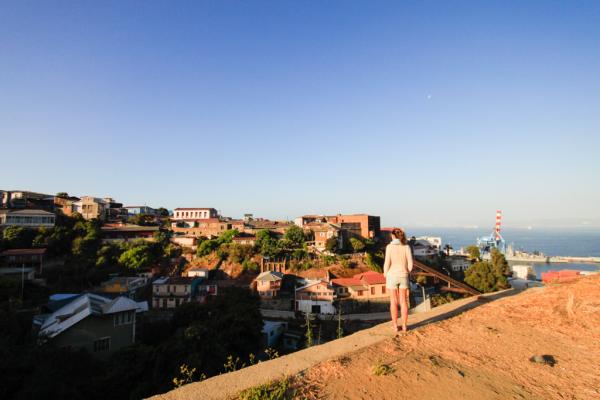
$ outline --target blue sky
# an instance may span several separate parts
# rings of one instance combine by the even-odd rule
[[[383,216],[383,225],[422,226],[493,225],[496,208],[504,210],[506,226],[600,224],[600,3],[595,1],[406,2],[298,1],[82,1],[58,2],[1,1],[0,12],[0,188],[110,196],[125,203],[158,206],[212,206],[233,217],[248,212],[272,218],[290,218],[305,213],[367,212]]]

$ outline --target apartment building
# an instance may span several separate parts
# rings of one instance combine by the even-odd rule
[[[307,215],[296,218],[293,222],[298,226],[307,229],[311,226],[315,226],[319,224],[329,223],[338,226],[350,236],[359,236],[372,239],[377,238],[381,235],[380,218],[381,217],[364,214],[355,214],[349,215],[339,214],[334,216],[314,215]]]
[[[162,277],[157,279],[153,282],[152,297],[152,304],[154,309],[165,310],[173,309],[184,303],[194,301],[202,301],[208,296],[212,296],[217,295],[217,287],[216,283],[197,277]]]
[[[218,213],[216,209],[212,208],[175,208],[173,212],[173,216],[171,218],[172,221],[192,222],[192,221],[212,219],[218,218]]]
[[[193,288],[200,282],[200,278],[188,277],[162,277],[157,279],[153,282],[152,299],[152,305],[154,309],[164,309],[162,310],[172,309],[186,302],[190,302],[192,299]]]
[[[82,215],[83,219],[89,220],[94,219],[105,220],[107,215],[107,211],[109,208],[109,201],[106,199],[98,198],[91,196],[82,196],[80,201],[74,202],[72,205],[72,212],[76,212]]]

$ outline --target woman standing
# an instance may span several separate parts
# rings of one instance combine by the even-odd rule
[[[400,303],[402,328],[403,333],[407,331],[409,282],[409,274],[412,270],[413,266],[412,252],[407,243],[405,232],[402,229],[396,228],[392,232],[392,242],[386,246],[384,269],[384,275],[386,278],[386,288],[390,294],[390,310],[393,330],[397,333],[398,329],[397,321],[398,317],[398,303]]]

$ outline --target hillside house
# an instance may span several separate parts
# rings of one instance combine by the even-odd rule
[[[152,305],[154,309],[163,310],[168,310],[173,309],[184,303],[194,301],[203,301],[208,296],[217,295],[217,287],[216,283],[197,277],[162,277],[157,279],[153,282],[152,297]]]
[[[335,288],[328,282],[324,280],[318,280],[314,281],[309,281],[303,286],[296,289],[295,294],[295,306],[296,310],[306,313],[327,314],[335,314],[336,310],[334,303],[336,296]]]
[[[47,308],[52,312],[34,317],[34,326],[38,331],[37,335],[41,342],[49,342],[58,347],[80,349],[85,349],[97,357],[105,359],[114,352],[135,342],[136,332],[136,314],[147,311],[147,302],[139,303],[125,297],[119,297],[112,299],[99,295],[87,293],[88,294],[75,295],[59,301],[48,303]]]
[[[284,274],[280,272],[274,271],[265,271],[258,275],[258,276],[254,281],[256,285],[256,289],[260,297],[265,298],[273,298],[278,296]]]
[[[12,249],[6,250],[0,253],[0,265],[11,267],[28,267],[35,268],[41,275],[43,268],[43,260],[46,253],[46,248],[33,248],[31,249]]]
[[[140,240],[154,241],[154,235],[160,231],[160,227],[156,226],[141,226],[132,224],[118,223],[106,223],[101,228],[101,233],[102,241],[106,243],[111,242],[127,242],[136,240]]]
[[[339,298],[351,298],[357,300],[366,300],[386,298],[390,295],[386,292],[385,281],[385,277],[380,273],[373,271],[366,272],[355,275],[351,278],[340,278],[332,279],[331,282],[333,285]]]
[[[55,214],[44,210],[34,209],[23,209],[21,210],[0,210],[0,229],[10,226],[16,226],[26,228],[54,227],[55,223]]]

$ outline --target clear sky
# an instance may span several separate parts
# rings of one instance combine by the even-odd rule
[[[383,226],[493,225],[496,209],[503,209],[507,226],[600,224],[600,1],[390,1],[66,1],[0,1],[0,188],[55,193],[62,190],[77,195],[110,196],[125,203],[169,207],[211,206],[234,218],[248,212],[271,218],[290,218],[305,213],[366,212],[382,216]]]

